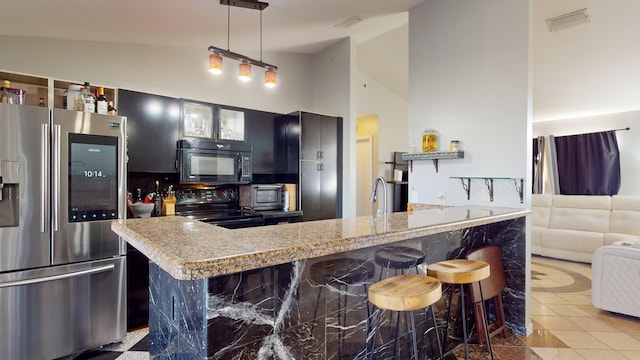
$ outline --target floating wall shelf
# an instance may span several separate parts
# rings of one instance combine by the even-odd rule
[[[460,179],[463,188],[466,193],[468,201],[470,200],[471,186],[471,180],[479,179],[484,181],[489,193],[490,201],[493,202],[494,198],[494,188],[493,186],[494,180],[509,180],[513,181],[517,192],[519,193],[520,203],[523,203],[524,178],[493,177],[450,177],[453,179]]]
[[[432,160],[434,164],[436,172],[438,172],[438,161],[441,159],[455,159],[464,158],[464,151],[460,151],[456,152],[434,152],[416,153],[412,153],[402,154],[402,160],[409,161],[409,168],[412,172],[413,160]]]

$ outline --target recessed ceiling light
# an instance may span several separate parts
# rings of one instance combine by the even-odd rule
[[[364,20],[361,17],[357,16],[352,16],[334,25],[334,27],[341,28],[348,28]]]

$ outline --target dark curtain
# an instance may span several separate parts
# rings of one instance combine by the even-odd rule
[[[616,195],[620,187],[620,156],[615,131],[604,132],[567,136],[555,137],[560,193],[568,195]]]
[[[545,139],[543,136],[541,136],[533,139],[533,148],[532,171],[533,178],[532,185],[532,194],[542,194],[544,189],[543,188],[543,173],[544,165]]]

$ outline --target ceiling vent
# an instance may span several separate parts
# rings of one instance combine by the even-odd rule
[[[345,29],[350,27],[364,20],[361,17],[357,16],[352,16],[334,25],[334,27],[340,28],[344,28]]]
[[[546,20],[550,32],[552,32],[573,26],[589,22],[591,22],[591,15],[587,8],[547,19]]]

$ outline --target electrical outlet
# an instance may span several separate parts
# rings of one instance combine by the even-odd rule
[[[490,195],[488,189],[484,188],[483,188],[481,192],[481,201],[484,202],[490,202]]]
[[[446,194],[443,192],[441,192],[436,194],[436,198],[440,206],[445,206],[446,204]]]

